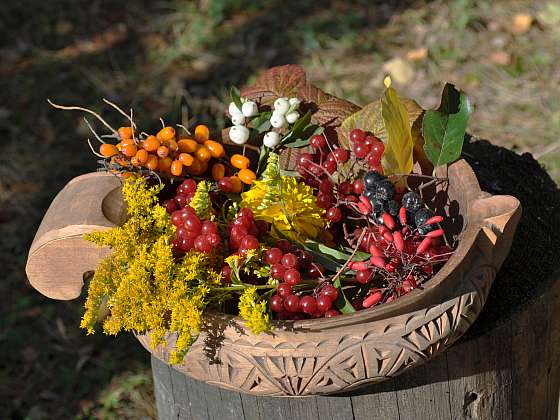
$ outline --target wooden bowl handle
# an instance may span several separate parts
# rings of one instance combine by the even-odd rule
[[[486,255],[493,261],[496,267],[500,267],[509,253],[515,231],[522,212],[521,205],[518,199],[512,196],[506,195],[497,195],[477,199],[473,206],[473,213],[483,215],[482,226],[483,243],[481,244],[481,248]]]
[[[65,300],[74,299],[80,295],[83,284],[84,273],[94,270],[99,261],[110,252],[109,248],[98,247],[82,238],[84,234],[109,228],[121,223],[126,213],[120,193],[121,189],[121,181],[116,175],[98,172],[83,175],[73,179],[55,197],[43,219],[29,251],[26,268],[26,272],[31,285],[42,294],[50,298]]]

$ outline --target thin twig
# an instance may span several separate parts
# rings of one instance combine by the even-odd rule
[[[120,113],[126,118],[130,121],[132,129],[134,130],[136,128],[136,124],[134,122],[132,118],[132,111],[131,109],[131,114],[130,116],[125,112],[117,105],[114,103],[110,101],[105,98],[103,98],[103,101],[115,109]]]
[[[96,152],[91,143],[91,141],[88,137],[87,142],[92,152],[97,156],[105,159],[106,157],[102,155],[97,152]]]
[[[118,135],[117,131],[106,122],[100,115],[93,111],[89,109],[77,106],[67,106],[59,105],[54,103],[49,99],[47,99],[47,102],[52,106],[58,109],[67,110],[76,110],[85,112],[89,113],[94,116],[104,125],[116,136],[118,136]]]
[[[95,131],[85,116],[84,119],[84,120],[86,124],[90,130],[94,135],[98,141],[104,144],[107,143],[101,139],[101,138]]]

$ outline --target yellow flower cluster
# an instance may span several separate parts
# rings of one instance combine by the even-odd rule
[[[245,289],[239,300],[239,314],[246,322],[246,326],[255,334],[259,334],[270,330],[270,318],[267,309],[266,301],[260,301],[259,296],[255,287],[250,287]]]
[[[254,182],[250,190],[242,194],[241,206],[250,208],[257,219],[261,219],[273,224],[280,233],[292,239],[302,241],[308,238],[317,239],[323,232],[325,224],[323,216],[324,210],[318,207],[311,187],[298,181],[292,177],[280,176],[278,169],[278,158],[271,154],[273,158],[268,161],[267,167],[263,174],[262,179]]]
[[[100,306],[105,299],[110,314],[103,323],[103,331],[108,334],[116,334],[120,331],[132,331],[140,333],[150,331],[154,347],[165,342],[165,335],[168,330],[177,333],[176,349],[171,355],[172,363],[179,363],[200,331],[202,322],[202,313],[208,303],[208,296],[210,288],[220,284],[220,274],[213,269],[211,260],[207,255],[191,252],[178,262],[173,257],[171,242],[175,234],[175,228],[170,222],[169,216],[163,207],[158,204],[157,195],[161,187],[149,187],[143,179],[128,178],[123,187],[123,196],[127,206],[129,217],[123,226],[87,235],[87,239],[103,246],[110,246],[113,252],[99,264],[89,286],[84,315],[81,324],[89,333],[93,333]]]
[[[202,219],[211,219],[213,215],[212,212],[212,207],[211,200],[209,194],[210,190],[210,186],[209,182],[203,180],[198,183],[196,191],[191,201],[190,205],[195,211],[198,216]]]

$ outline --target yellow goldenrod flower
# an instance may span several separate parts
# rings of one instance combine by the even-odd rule
[[[246,322],[247,327],[255,334],[259,334],[270,330],[270,318],[268,312],[267,313],[266,301],[259,301],[259,296],[255,287],[248,287],[240,297],[239,304],[239,314]]]

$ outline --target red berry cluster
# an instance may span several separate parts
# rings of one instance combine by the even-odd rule
[[[265,263],[270,264],[272,277],[281,281],[277,288],[277,293],[270,298],[270,307],[278,319],[302,319],[307,316],[315,318],[320,317],[331,317],[340,314],[336,309],[331,308],[338,295],[338,290],[332,285],[327,283],[310,295],[299,296],[295,294],[293,288],[302,282],[302,273],[308,278],[320,278],[326,270],[319,264],[313,262],[312,254],[291,245],[287,240],[278,240],[275,246],[265,251],[264,258]]]
[[[193,208],[188,206],[197,189],[197,183],[192,179],[186,179],[176,189],[175,197],[164,201],[164,205],[166,209],[171,215],[171,221],[176,227],[176,236],[173,242],[173,246],[176,251],[180,253],[188,252],[193,249],[199,252],[210,253],[221,244],[221,238],[216,224],[209,220],[200,220]]]
[[[268,231],[268,224],[261,220],[255,220],[251,209],[247,208],[243,208],[238,213],[233,221],[229,223],[227,228],[229,239],[229,245],[230,251],[237,252],[243,254],[252,249],[258,249],[260,246],[259,238]]]
[[[367,133],[360,129],[355,129],[350,132],[350,140],[352,143],[352,151],[358,159],[365,159],[370,169],[383,174],[383,169],[381,165],[381,158],[385,148],[383,142],[378,138],[372,135],[367,135]]]

